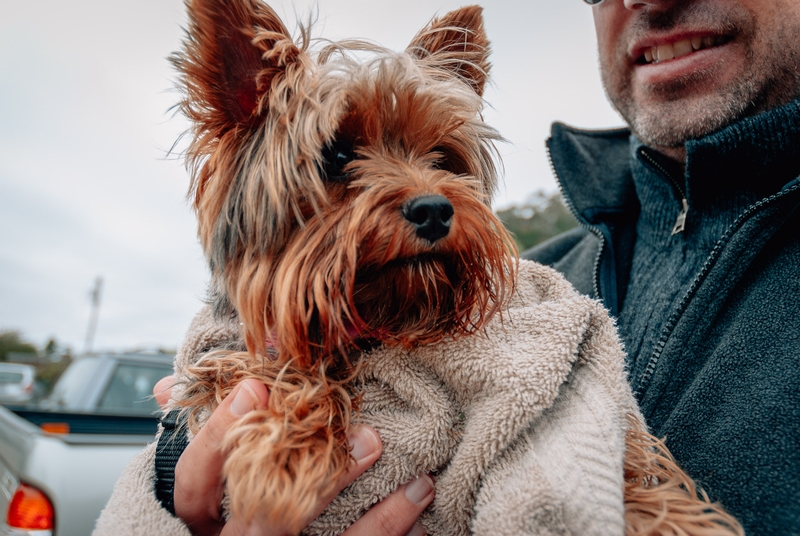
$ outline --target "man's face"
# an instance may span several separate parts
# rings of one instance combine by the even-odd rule
[[[641,139],[653,147],[681,147],[685,141],[719,129],[735,120],[788,102],[800,96],[800,0],[608,0],[593,8],[598,39],[602,79],[609,99]]]

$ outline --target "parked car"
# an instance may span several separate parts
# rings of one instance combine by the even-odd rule
[[[40,409],[56,411],[131,415],[153,415],[159,408],[152,396],[154,384],[163,377],[172,373],[173,354],[105,354],[94,356],[86,356],[76,359],[60,377],[49,396],[40,403]]]
[[[56,384],[50,396],[36,409],[17,407],[0,407],[0,535],[29,536],[85,536],[91,533],[96,519],[109,497],[115,483],[125,466],[153,438],[157,428],[157,405],[152,396],[152,388],[158,380],[172,373],[172,354],[108,354],[78,358],[72,362]]]
[[[24,405],[31,401],[34,393],[35,368],[31,365],[12,363],[0,363],[0,404],[5,404]]]

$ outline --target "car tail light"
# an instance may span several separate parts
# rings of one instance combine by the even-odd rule
[[[40,428],[45,432],[53,434],[67,434],[70,432],[70,428],[69,423],[61,422],[44,422],[40,424]]]
[[[54,510],[50,501],[43,492],[28,484],[20,483],[9,505],[6,522],[8,526],[23,529],[52,530],[54,526]]]

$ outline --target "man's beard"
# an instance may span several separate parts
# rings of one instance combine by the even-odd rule
[[[703,82],[713,82],[714,74],[713,69],[701,70],[658,87],[645,89],[645,97],[656,102],[638,102],[627,71],[609,69],[609,65],[601,65],[604,86],[613,105],[643,142],[654,147],[680,147],[688,140],[698,138],[722,128],[740,119],[789,102],[800,95],[800,21],[785,20],[781,28],[759,29],[754,15],[740,6],[721,13],[711,5],[701,2],[691,3],[677,3],[674,8],[654,16],[642,15],[640,21],[629,30],[632,36],[651,29],[669,29],[687,21],[697,22],[712,21],[708,27],[725,29],[726,33],[735,35],[739,45],[745,47],[745,59],[741,67],[740,78],[701,94]],[[619,50],[614,61],[623,61],[624,50]],[[632,41],[620,38],[621,48]]]

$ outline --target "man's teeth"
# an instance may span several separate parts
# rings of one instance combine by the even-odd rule
[[[720,44],[724,38],[711,36],[701,37],[698,36],[673,43],[655,46],[645,50],[644,55],[646,63],[654,63],[682,57],[699,50]]]

